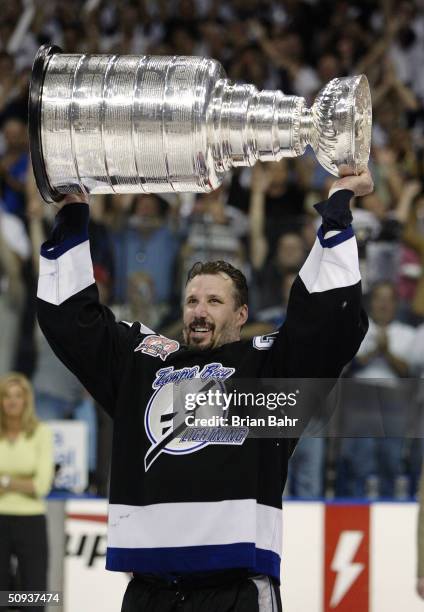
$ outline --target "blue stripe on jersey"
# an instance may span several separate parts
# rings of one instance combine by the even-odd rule
[[[41,255],[45,258],[51,260],[55,260],[57,259],[66,252],[88,240],[88,232],[86,231],[75,235],[71,236],[59,244],[55,244],[50,241],[45,242],[41,248]]]
[[[280,557],[272,551],[261,549],[257,549],[253,543],[239,543],[237,544],[160,548],[107,548],[106,569],[116,571],[128,571],[140,573],[174,574],[213,571],[234,568],[246,568],[255,573],[272,576],[280,582]]]
[[[256,548],[256,563],[254,569],[258,574],[262,574],[273,577],[280,583],[280,570],[281,560],[278,554],[272,551]]]
[[[321,226],[318,231],[317,235],[321,245],[324,248],[331,248],[336,246],[340,244],[353,237],[354,235],[352,226],[340,231],[339,233],[326,239],[324,237],[323,227]]]

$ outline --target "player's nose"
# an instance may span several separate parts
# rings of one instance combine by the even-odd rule
[[[196,306],[193,313],[196,318],[204,318],[208,315],[207,304],[206,302],[199,301],[196,305]]]

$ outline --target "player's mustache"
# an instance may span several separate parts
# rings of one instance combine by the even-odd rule
[[[201,327],[207,327],[212,330],[216,327],[215,326],[212,322],[207,321],[207,319],[203,318],[195,318],[189,325],[190,328]]]

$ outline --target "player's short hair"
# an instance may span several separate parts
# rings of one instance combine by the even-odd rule
[[[208,274],[217,275],[220,273],[225,273],[231,278],[234,288],[234,293],[235,309],[248,304],[248,288],[246,279],[243,273],[226,261],[220,260],[215,261],[201,262],[196,262],[189,271],[186,282],[186,286],[195,276]]]

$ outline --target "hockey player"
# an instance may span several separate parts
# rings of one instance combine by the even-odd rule
[[[38,292],[38,315],[41,328],[55,352],[114,420],[106,569],[134,573],[123,600],[122,612],[186,610],[192,612],[274,612],[282,609],[279,591],[282,536],[282,493],[287,475],[287,464],[295,445],[291,439],[269,440],[248,439],[216,443],[194,439],[180,440],[175,436],[172,385],[183,380],[199,380],[206,384],[232,378],[309,377],[338,378],[344,365],[354,357],[367,330],[367,318],[361,307],[361,290],[356,241],[351,227],[350,198],[371,193],[373,186],[368,170],[357,176],[346,176],[334,182],[329,199],[316,206],[323,220],[315,243],[292,288],[285,322],[276,334],[241,342],[239,333],[248,316],[247,287],[243,274],[223,262],[198,264],[190,271],[183,304],[184,344],[164,337],[140,323],[116,322],[111,311],[99,303],[90,256],[87,228],[89,212],[86,196],[66,195],[49,241],[42,246]]]

